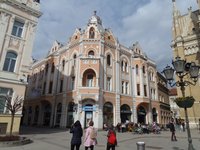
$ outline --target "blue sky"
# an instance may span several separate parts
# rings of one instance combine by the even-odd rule
[[[96,10],[98,15],[102,20],[104,28],[110,28],[114,34],[118,39],[120,43],[128,47],[135,43],[137,41],[139,42],[143,50],[147,55],[147,56],[155,61],[157,65],[158,70],[161,71],[167,64],[171,64],[172,56],[172,51],[170,46],[172,38],[171,30],[172,22],[172,0],[41,0],[41,10],[43,14],[39,20],[37,31],[34,43],[33,52],[33,57],[37,59],[41,59],[45,57],[50,49],[54,41],[56,40],[64,44],[68,43],[68,40],[72,35],[76,28],[80,28],[84,29],[86,26],[89,18],[93,15],[93,11]],[[187,13],[187,10],[191,5],[194,11],[197,9],[197,5],[196,0],[176,0],[177,7],[181,12],[182,14]]]

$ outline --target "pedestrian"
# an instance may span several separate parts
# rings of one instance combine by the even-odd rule
[[[182,124],[183,132],[185,132],[185,122],[183,118],[182,120]]]
[[[116,131],[115,133],[114,127],[112,124],[109,128],[107,136],[108,137],[107,142],[107,146],[106,150],[111,150],[109,149],[114,150],[115,150],[115,147],[117,144]]]
[[[177,141],[175,133],[175,129],[174,120],[172,117],[170,124],[171,137],[171,141]]]
[[[77,120],[72,126],[70,130],[70,133],[72,133],[71,146],[71,150],[75,150],[74,149],[76,146],[76,150],[79,150],[80,146],[82,141],[81,140],[83,133],[83,131],[79,120]]]
[[[97,132],[94,127],[93,128],[94,123],[95,122],[91,121],[89,122],[89,126],[86,130],[84,141],[85,150],[89,150],[87,149],[90,148],[90,150],[94,150],[94,147],[97,143],[97,138],[96,140],[97,134]]]

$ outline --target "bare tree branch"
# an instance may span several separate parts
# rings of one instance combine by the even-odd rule
[[[11,113],[11,123],[10,132],[10,136],[12,135],[12,131],[13,127],[14,119],[15,114],[21,110],[22,110],[23,102],[23,100],[24,102],[23,97],[16,96],[15,99],[14,97],[12,102],[12,97],[8,95],[0,95],[0,106],[6,107]]]

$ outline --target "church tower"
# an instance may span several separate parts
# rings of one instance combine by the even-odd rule
[[[25,93],[25,89],[27,84],[27,76],[29,72],[29,68],[31,64],[31,60],[32,50],[36,29],[38,23],[38,19],[42,14],[40,11],[40,0],[0,0],[0,65],[0,95],[8,95],[12,97],[12,101],[16,96],[20,96],[24,97]],[[10,126],[10,114],[8,110],[4,107],[0,106],[0,127],[1,129],[0,134],[5,134],[9,132]],[[22,112],[18,112],[16,116],[14,121],[13,132],[17,134],[19,130],[21,115]],[[5,105],[5,99],[1,97],[0,101]],[[2,120],[5,124],[1,123]]]
[[[173,51],[174,58],[178,56],[184,59],[188,62],[194,62],[198,65],[200,65],[200,28],[199,24],[200,20],[200,0],[197,0],[197,4],[199,5],[198,10],[192,10],[192,6],[188,8],[188,13],[183,15],[179,12],[176,6],[176,1],[172,0],[173,6],[173,11],[172,16],[173,20],[172,27],[172,42],[171,46]],[[198,100],[199,102],[200,97],[199,93],[200,89],[200,78],[195,86],[191,85],[187,86],[185,92],[186,92],[186,96],[193,96],[196,100],[196,101],[191,109],[188,109],[189,113],[189,118],[191,126],[192,127],[197,127],[198,123],[198,119],[200,118],[200,106]],[[177,88],[178,92],[178,97],[183,97],[179,88]],[[182,109],[181,111],[180,118],[184,118],[185,115]]]

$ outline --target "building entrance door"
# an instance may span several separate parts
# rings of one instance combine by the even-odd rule
[[[92,119],[93,118],[92,111],[85,111],[85,125],[84,123],[85,128],[89,126],[89,123]]]

